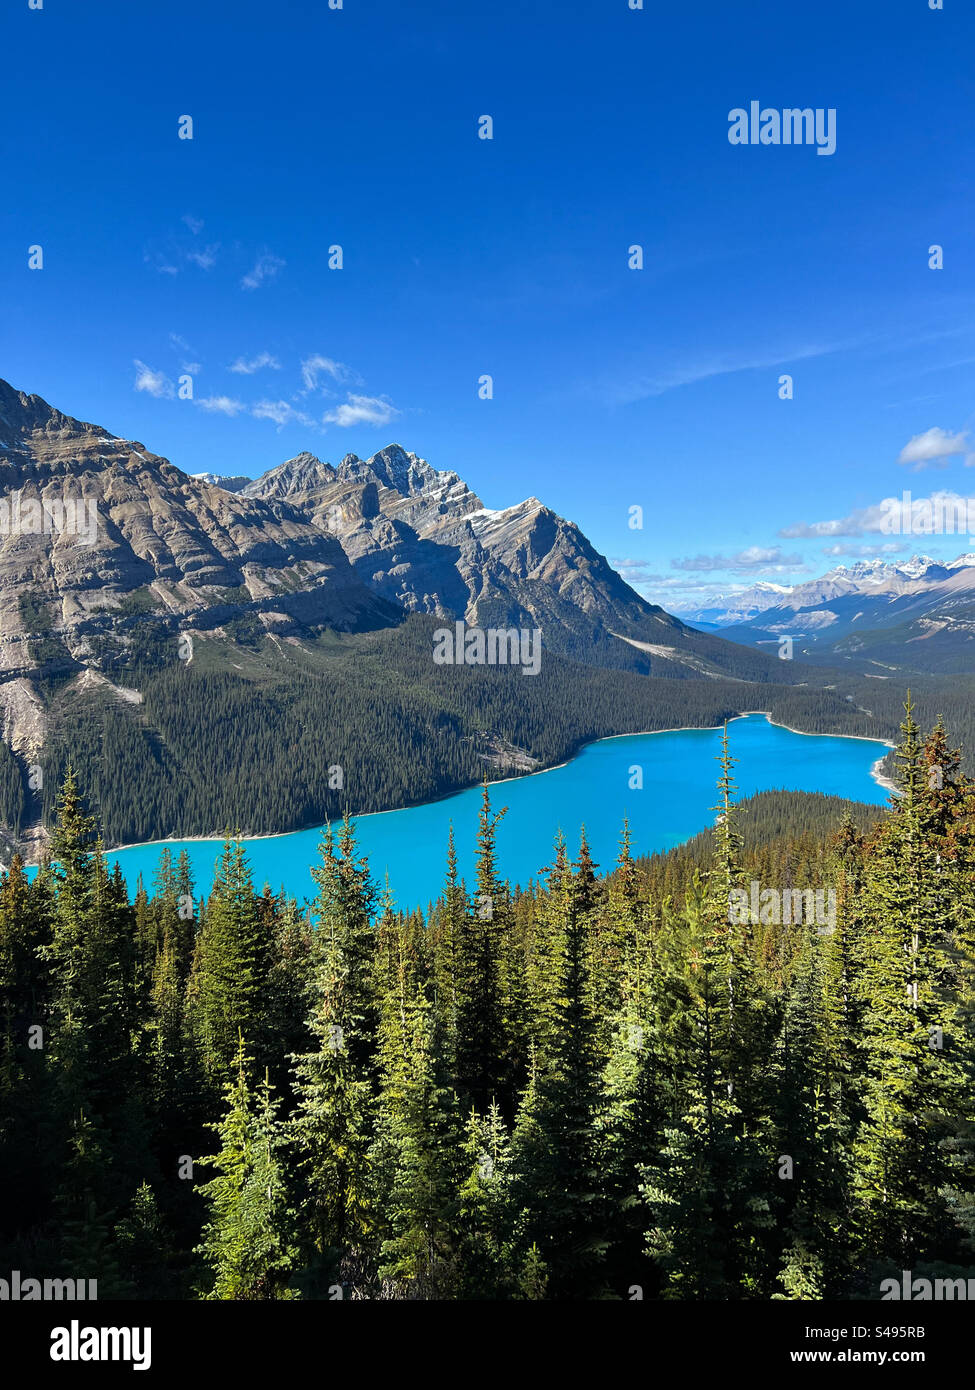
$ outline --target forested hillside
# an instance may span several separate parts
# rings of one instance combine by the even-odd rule
[[[884,815],[881,807],[818,793],[773,790],[763,791],[741,801],[737,813],[743,841],[742,868],[746,878],[757,877],[762,883],[774,883],[784,889],[814,887],[830,879],[834,864],[832,838],[840,821],[847,820],[861,836],[872,830]],[[710,826],[690,840],[670,850],[636,858],[636,869],[641,891],[657,901],[669,896],[680,900],[691,887],[695,874],[706,874],[715,850],[715,829]]]
[[[185,863],[163,856],[154,890],[129,906],[121,879],[108,873],[74,778],[61,791],[51,860],[30,884],[17,860],[0,883],[0,1185],[18,1198],[5,1206],[0,1262],[29,1274],[97,1277],[99,1298],[558,1300],[620,1298],[753,1300],[879,1297],[880,1281],[905,1269],[942,1278],[975,1277],[975,790],[940,724],[923,740],[909,704],[896,760],[901,794],[875,825],[858,809],[826,832],[827,806],[811,798],[792,847],[782,841],[781,805],[758,798],[741,815],[726,747],[707,861],[701,843],[683,852],[669,886],[659,863],[636,864],[624,829],[613,874],[600,878],[583,837],[576,855],[556,840],[545,884],[526,892],[508,885],[494,845],[500,808],[484,788],[475,883],[458,882],[453,845],[446,846],[444,893],[428,918],[395,911],[395,884],[380,894],[348,825],[323,839],[313,914],[252,884],[241,845],[228,842],[211,897],[197,902]],[[816,915],[768,909],[793,883],[810,887]],[[761,887],[763,912],[751,920],[734,905]]]

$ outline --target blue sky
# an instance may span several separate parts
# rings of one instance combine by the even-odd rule
[[[0,216],[0,376],[169,457],[185,470],[256,474],[305,448],[332,462],[397,440],[442,468],[455,468],[493,508],[533,494],[577,522],[650,598],[678,609],[762,577],[786,583],[893,545],[892,559],[919,549],[946,559],[975,546],[968,536],[892,539],[870,529],[885,496],[975,493],[974,22],[966,0],[931,11],[926,0],[747,0],[628,8],[628,0],[497,0],[489,5],[393,0],[282,0],[276,4],[45,0],[41,12],[10,0],[3,17],[6,201]],[[837,149],[729,144],[729,111],[755,100],[764,108],[836,108]],[[192,402],[174,394],[186,366],[195,379]],[[629,270],[627,249],[642,244],[646,268]],[[494,400],[477,399],[481,374],[494,377]],[[40,244],[44,270],[27,269],[27,247]],[[494,117],[494,140],[476,138],[481,115]],[[944,246],[944,269],[928,268],[929,245]],[[794,377],[794,400],[778,399],[781,374]],[[194,140],[178,140],[178,119],[193,116]],[[643,530],[628,527],[631,506],[644,507]],[[333,244],[343,246],[343,269],[327,266]]]

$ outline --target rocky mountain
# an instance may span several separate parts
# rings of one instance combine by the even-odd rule
[[[335,466],[305,452],[268,471],[243,491],[244,496],[291,504],[327,533],[338,538],[357,573],[376,593],[408,610],[457,617],[481,626],[541,627],[546,646],[579,660],[667,674],[668,669],[694,675],[725,673],[741,659],[727,645],[696,632],[636,593],[594,548],[576,524],[559,516],[534,496],[504,509],[489,509],[454,470],[440,471],[395,443],[364,460],[351,453]]]
[[[210,472],[203,472],[191,475],[195,480],[219,487],[226,491],[236,494],[240,492],[253,481],[247,475],[227,476],[218,475]]]
[[[912,586],[920,583],[931,585],[940,583],[957,570],[975,565],[975,555],[963,555],[947,566],[927,556],[917,555],[907,561],[895,563],[876,560],[860,561],[850,566],[838,565],[819,578],[790,586],[763,581],[733,594],[720,595],[708,606],[680,615],[690,622],[705,622],[718,627],[727,627],[747,622],[770,609],[805,610],[850,595],[860,593],[876,596],[883,594],[896,595],[912,591]]]
[[[975,670],[975,554],[964,554],[946,564],[920,554],[898,564],[874,560],[835,568],[820,578],[783,590],[773,602],[763,590],[761,608],[756,608],[752,590],[737,595],[733,607],[721,610],[720,629],[725,637],[761,648],[785,635],[793,636],[803,657],[832,664],[853,664],[865,670],[944,673]]]
[[[176,628],[213,632],[243,621],[250,633],[282,637],[309,630],[360,631],[397,623],[409,612],[460,618],[480,626],[541,627],[546,648],[594,664],[665,675],[767,678],[776,667],[719,639],[694,631],[632,590],[576,526],[533,497],[503,509],[488,509],[456,472],[439,470],[395,443],[366,459],[348,453],[336,467],[304,452],[252,481],[211,471],[191,477],[141,444],[64,414],[41,399],[0,382],[0,497],[17,498],[20,511],[0,537],[0,674],[108,668],[114,653],[125,653],[148,617]],[[40,517],[35,529],[23,523],[32,508]],[[92,537],[81,536],[79,521],[91,521]]]
[[[175,635],[184,630],[213,631],[243,618],[262,632],[284,635],[313,628],[359,631],[397,623],[402,613],[366,586],[350,564],[340,544],[285,501],[238,497],[206,480],[192,478],[144,446],[69,416],[0,380],[0,722],[9,743],[17,744],[14,725],[23,737],[23,705],[31,705],[29,679],[40,674],[103,672],[129,647],[149,615]]]
[[[144,672],[180,668],[174,654],[182,638],[209,637],[211,656],[224,671],[251,669],[261,643],[270,638],[286,662],[312,664],[316,681],[327,671],[327,654],[308,647],[323,633],[364,634],[399,628],[410,614],[462,618],[481,627],[541,627],[545,650],[587,665],[683,679],[784,680],[783,665],[767,655],[691,629],[632,590],[575,526],[533,497],[503,510],[488,509],[456,472],[441,471],[395,444],[364,460],[350,453],[335,467],[305,452],[252,481],[209,472],[192,477],[141,444],[80,420],[0,380],[0,741],[26,765],[96,690],[105,699],[137,706]]]
[[[712,628],[718,628],[736,623],[748,621],[767,609],[778,606],[792,592],[791,587],[760,581],[754,585],[734,593],[716,595],[712,603],[703,607],[681,612],[681,617],[688,622]]]

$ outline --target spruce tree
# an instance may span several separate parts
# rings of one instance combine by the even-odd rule
[[[249,1079],[250,1066],[241,1036],[234,1062],[234,1077],[225,1084],[225,1114],[221,1121],[211,1126],[221,1140],[219,1152],[197,1161],[217,1169],[217,1175],[199,1188],[210,1210],[198,1251],[211,1270],[211,1281],[204,1294],[207,1299],[257,1301],[288,1299],[299,1296],[289,1285],[298,1261],[293,1233],[294,1220],[286,1184],[285,1134],[277,1116],[277,1106],[267,1077],[254,1096]]]

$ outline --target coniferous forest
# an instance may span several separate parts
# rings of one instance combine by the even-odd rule
[[[537,678],[525,680],[518,669],[496,668],[489,683],[476,666],[436,667],[429,658],[437,620],[413,614],[391,632],[323,637],[285,659],[268,638],[253,648],[236,643],[199,642],[194,664],[187,669],[144,617],[135,624],[140,646],[129,665],[112,670],[113,679],[143,695],[140,703],[126,701],[97,686],[80,695],[71,683],[52,681],[42,688],[50,734],[37,760],[44,776],[31,784],[28,764],[0,744],[0,841],[7,831],[12,844],[32,825],[53,823],[57,793],[69,764],[99,812],[100,826],[108,847],[167,837],[219,835],[228,824],[246,834],[279,833],[340,819],[346,808],[354,814],[414,805],[478,783],[485,770],[484,733],[491,732],[529,755],[538,767],[555,766],[593,740],[616,734],[682,727],[715,727],[745,710],[766,710],[776,722],[802,731],[896,740],[904,691],[884,682],[780,661],[791,684],[757,680],[751,654],[729,676],[698,680],[599,668],[549,653]],[[942,713],[965,752],[964,770],[975,775],[975,677],[928,678],[913,682],[920,717],[929,724]],[[329,773],[334,764],[344,768],[344,785],[336,789]]]
[[[571,846],[557,838],[543,883],[509,886],[494,843],[502,809],[484,788],[475,883],[459,881],[454,843],[446,845],[443,892],[428,914],[397,912],[394,885],[374,882],[348,820],[325,833],[311,911],[254,884],[240,843],[225,844],[211,895],[199,901],[185,861],[162,854],[156,879],[130,902],[120,876],[108,872],[83,789],[70,772],[60,790],[51,856],[30,881],[19,859],[0,880],[0,1185],[5,1195],[0,1262],[44,1275],[97,1279],[100,1299],[749,1300],[878,1299],[881,1280],[907,1270],[947,1279],[975,1273],[975,791],[941,722],[924,736],[909,702],[896,758],[900,794],[878,820],[847,814],[825,834],[821,807],[796,839],[771,853],[750,847],[726,744],[719,771],[715,824],[706,839],[672,863],[638,861],[623,825],[616,865],[593,865],[584,834]],[[835,923],[738,922],[728,903],[755,878],[781,888],[787,867],[793,881],[835,890]]]

